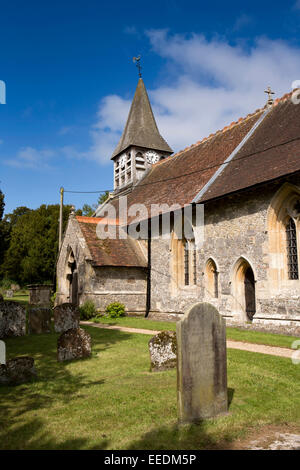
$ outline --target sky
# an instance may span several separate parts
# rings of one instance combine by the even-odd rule
[[[191,144],[265,105],[267,98],[263,91],[270,85],[278,98],[291,90],[293,82],[300,80],[300,0],[253,2],[205,2],[189,0],[115,1],[74,0],[70,1],[0,1],[1,28],[0,34],[0,188],[5,193],[6,214],[20,206],[35,208],[43,204],[59,203],[59,189],[62,185],[68,191],[101,191],[113,189],[113,167],[110,157],[121,135],[138,80],[138,72],[131,58],[141,54],[143,76],[160,132],[175,152]],[[96,193],[65,193],[65,203],[80,208],[85,203],[94,204],[98,197]],[[3,81],[6,86],[6,103],[3,104]]]

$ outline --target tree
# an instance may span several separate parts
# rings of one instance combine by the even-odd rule
[[[3,276],[13,279],[23,285],[36,282],[40,283],[53,280],[58,250],[58,235],[59,205],[43,205],[35,210],[26,209],[22,215],[10,219],[13,223],[10,234],[10,242],[5,254],[2,270]],[[64,206],[63,211],[63,228],[65,228],[71,208],[71,206]],[[17,213],[23,212],[17,208]]]
[[[95,212],[98,206],[101,205],[108,199],[109,195],[109,191],[105,191],[105,193],[101,194],[98,199],[97,203],[96,203],[92,205],[84,204],[82,208],[82,215],[89,217],[91,217]]]
[[[99,196],[98,201],[98,205],[104,204],[103,203],[108,199],[109,195],[109,192],[108,190],[106,191],[102,194]]]

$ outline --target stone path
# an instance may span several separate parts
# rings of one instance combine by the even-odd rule
[[[295,351],[290,349],[251,343],[243,342],[239,341],[227,340],[227,347],[231,349],[236,349],[259,353],[283,357],[290,358]],[[110,325],[99,323],[95,323],[87,321],[81,321],[80,324],[87,325],[99,328],[116,330],[124,332],[133,333],[147,334],[153,336],[159,333],[160,331],[144,329],[125,327],[114,325]]]

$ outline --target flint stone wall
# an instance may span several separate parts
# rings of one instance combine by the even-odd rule
[[[90,259],[91,257],[85,240],[82,234],[78,223],[75,218],[69,218],[68,225],[64,237],[57,266],[57,274],[58,286],[55,304],[58,305],[65,303],[70,302],[70,286],[66,274],[66,261],[71,250],[74,254],[76,262],[78,274],[78,302],[81,306],[85,301],[90,300],[94,303],[98,311],[104,313],[107,305],[113,302],[119,302],[124,304],[126,308],[126,312],[138,315],[144,315],[146,306],[146,296],[147,274],[146,269],[142,268],[128,267],[101,267],[93,266]],[[148,252],[141,242],[141,248]]]
[[[26,311],[24,307],[18,303],[13,301],[2,301],[0,304],[0,338],[3,338],[13,336],[22,336],[26,334]]]
[[[148,318],[177,320],[182,316],[185,310],[200,300],[212,303],[226,319],[237,324],[242,324],[247,320],[241,320],[240,315],[234,308],[233,278],[232,273],[235,264],[241,256],[248,260],[254,272],[256,296],[256,313],[253,320],[253,325],[275,327],[276,331],[290,331],[300,335],[300,281],[287,281],[283,288],[274,289],[274,283],[269,274],[270,267],[274,261],[269,254],[269,237],[267,228],[267,216],[272,198],[286,181],[300,188],[300,175],[294,175],[275,182],[212,202],[206,203],[204,211],[205,219],[205,241],[203,246],[196,254],[196,285],[180,285],[175,288],[173,282],[171,241],[160,239],[152,240],[151,277],[151,310]],[[217,265],[219,298],[213,298],[206,288],[205,269],[206,263],[211,257]]]

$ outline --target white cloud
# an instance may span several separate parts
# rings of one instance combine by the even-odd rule
[[[29,146],[30,147],[23,148],[19,151],[14,159],[9,159],[5,161],[6,164],[14,167],[21,168],[38,169],[42,169],[49,168],[48,160],[55,156],[55,151],[46,149],[42,150],[38,150],[34,148]]]
[[[249,50],[239,44],[233,45],[219,38],[208,40],[202,35],[169,35],[167,31],[154,30],[147,32],[153,51],[165,60],[164,68],[169,74],[167,82],[152,90],[148,90],[160,131],[175,151],[193,143],[245,115],[264,105],[267,99],[264,91],[269,84],[279,97],[290,90],[292,81],[300,77],[300,50],[281,40],[270,40],[266,38],[258,38]],[[83,153],[77,152],[77,157],[91,158],[102,163],[107,163],[124,127],[131,102],[119,96],[112,95],[104,98],[100,103],[97,122],[91,131],[92,144],[89,150]]]
[[[129,111],[130,105],[130,100],[126,100],[116,95],[110,95],[103,98],[99,105],[96,122],[90,130],[91,145],[87,151],[80,151],[73,146],[65,146],[61,149],[64,155],[71,158],[84,158],[97,161],[103,164],[108,163],[114,148],[117,144]]]
[[[164,30],[155,30],[146,32],[153,51],[164,60],[164,81],[160,86],[148,91],[160,132],[172,148],[177,151],[197,141],[260,107],[264,106],[267,100],[264,91],[269,84],[279,97],[291,90],[292,81],[300,79],[300,50],[284,41],[265,38],[258,38],[250,48],[240,44],[233,45],[224,39],[216,38],[209,40],[204,35],[172,35]],[[72,145],[66,146],[56,151],[61,155],[71,158],[93,160],[103,164],[107,164],[124,128],[131,101],[116,95],[108,95],[100,101],[95,123],[90,130],[91,144],[85,152]],[[42,161],[47,165],[47,159],[51,157],[51,151],[45,150],[41,151],[28,147],[19,152],[16,159],[9,163],[17,166],[40,167]],[[69,128],[65,127],[63,133],[67,133]]]

